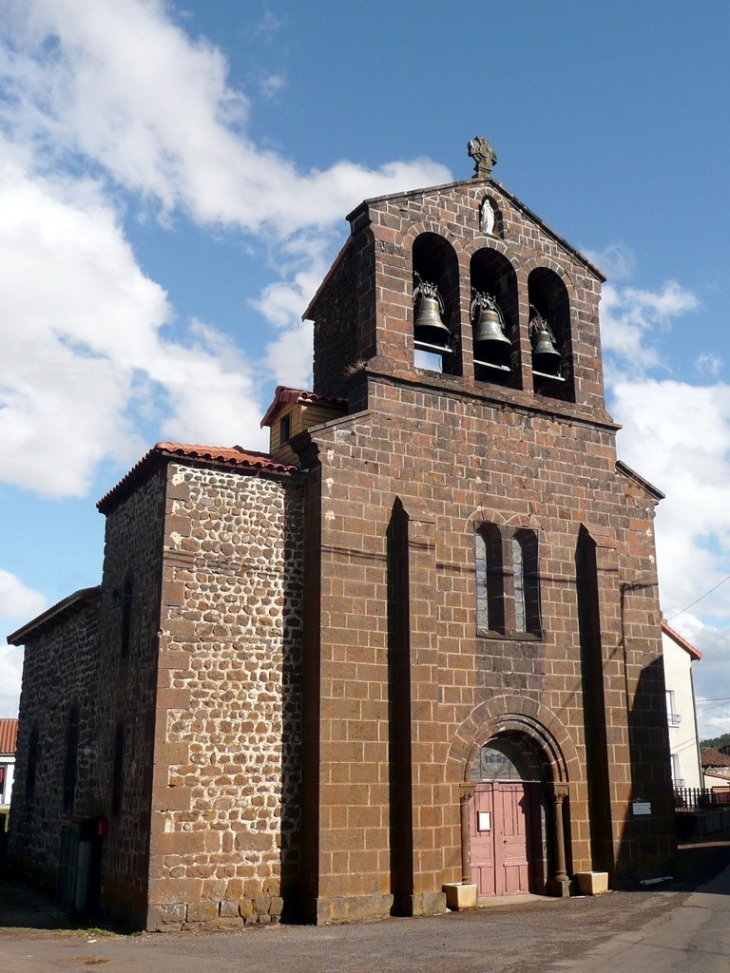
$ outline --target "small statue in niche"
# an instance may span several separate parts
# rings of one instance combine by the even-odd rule
[[[479,135],[468,142],[468,153],[475,161],[475,167],[474,178],[488,178],[497,162],[497,154],[491,146],[489,140]]]
[[[495,212],[490,199],[486,196],[480,207],[480,228],[483,233],[490,235],[494,234],[495,222]]]

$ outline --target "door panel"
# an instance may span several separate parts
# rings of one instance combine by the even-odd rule
[[[473,878],[481,895],[496,896],[529,892],[530,871],[528,849],[528,806],[527,789],[522,782],[480,784],[475,786],[471,824],[471,862]]]

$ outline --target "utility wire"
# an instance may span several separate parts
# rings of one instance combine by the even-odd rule
[[[730,580],[730,575],[728,575],[711,589],[684,608],[669,618],[668,621],[671,621],[678,617],[708,596],[718,588]]]

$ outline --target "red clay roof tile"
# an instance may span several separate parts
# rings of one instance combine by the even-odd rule
[[[116,501],[127,495],[136,481],[163,459],[177,457],[190,460],[198,463],[239,468],[242,471],[284,474],[297,472],[297,467],[274,460],[269,454],[253,451],[246,451],[240,446],[222,447],[164,442],[159,442],[133,466],[125,476],[106,494],[97,502],[97,508],[104,514],[110,509]]]
[[[18,723],[18,719],[0,719],[0,754],[12,754],[16,752]]]

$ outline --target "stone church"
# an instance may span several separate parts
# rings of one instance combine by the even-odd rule
[[[279,388],[262,422],[270,431],[270,452],[160,442],[98,503],[107,528],[101,585],[74,593],[9,637],[26,648],[10,846],[13,861],[71,909],[115,916],[147,929],[233,927],[297,916],[319,924],[391,915],[424,915],[516,893],[570,895],[583,872],[604,875],[611,888],[666,874],[674,837],[653,521],[659,491],[615,457],[616,426],[605,407],[598,320],[602,273],[491,176],[495,156],[485,138],[470,143],[476,174],[465,181],[363,201],[349,216],[350,236],[303,316],[314,324],[313,391]]]

